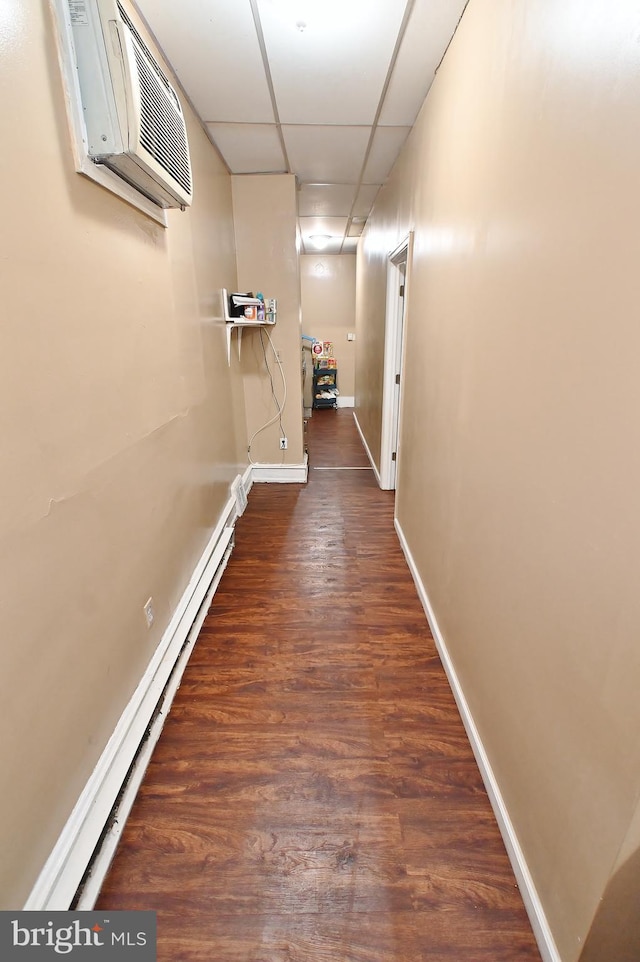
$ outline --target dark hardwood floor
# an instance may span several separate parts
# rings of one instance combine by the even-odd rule
[[[236,532],[236,545],[176,697],[97,905],[102,909],[155,909],[158,913],[159,961],[168,962],[539,962],[540,958],[495,820],[393,526],[393,493],[378,489],[348,409],[315,411],[308,425],[310,472],[308,485],[255,485]]]

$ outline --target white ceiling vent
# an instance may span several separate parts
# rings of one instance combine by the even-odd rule
[[[94,163],[107,166],[161,208],[186,207],[192,202],[192,177],[186,128],[180,102],[174,89],[137,30],[120,0],[68,0],[89,156]]]

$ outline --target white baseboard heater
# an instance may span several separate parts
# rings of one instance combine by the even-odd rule
[[[40,874],[24,906],[24,910],[47,910],[90,909],[94,904],[114,853],[120,835],[192,650],[233,547],[233,525],[237,516],[235,499],[231,498],[197,566],[174,615],[148,667],[119,721]]]

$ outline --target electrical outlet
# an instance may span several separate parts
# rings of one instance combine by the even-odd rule
[[[145,604],[143,608],[144,615],[146,620],[147,627],[150,628],[153,624],[155,615],[153,605],[153,599],[149,598]]]
[[[287,438],[285,437],[281,437],[280,440],[280,449],[282,450],[286,450],[287,448]]]

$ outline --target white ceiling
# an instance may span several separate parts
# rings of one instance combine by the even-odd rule
[[[328,235],[331,239],[324,248],[327,253],[352,253],[379,188],[384,183],[414,121],[468,0],[178,0],[136,0],[138,7],[232,174],[287,172],[296,174],[299,192],[299,221],[304,253],[317,249],[309,239],[312,235]]]

